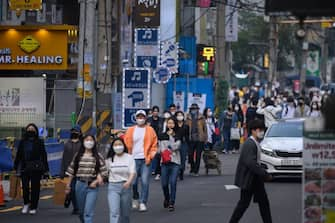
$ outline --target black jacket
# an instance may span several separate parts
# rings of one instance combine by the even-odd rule
[[[27,161],[34,161],[39,160],[43,162],[46,173],[47,171],[48,173],[49,169],[48,163],[46,150],[44,145],[44,141],[41,139],[37,138],[33,140],[33,146],[31,154],[29,160],[26,159],[25,156],[24,147],[26,139],[21,140],[19,144],[16,156],[14,163],[14,169],[19,172],[24,172],[26,163]]]
[[[257,163],[257,146],[255,142],[250,138],[246,140],[246,142],[242,145],[242,149],[238,163],[235,178],[235,185],[239,187],[243,190],[248,190],[252,189],[252,187],[253,181],[256,176],[261,179],[266,179],[264,178],[268,175],[267,174],[266,170],[262,168],[260,164]]]
[[[64,150],[62,159],[61,168],[60,177],[65,177],[65,172],[71,163],[76,153],[78,153],[80,148],[82,144],[80,140],[77,142],[72,142],[71,138],[70,140],[66,142],[64,146]]]
[[[182,143],[187,142],[185,143],[189,143],[189,132],[190,132],[188,124],[187,126],[186,123],[183,123],[183,124],[180,128],[177,123],[176,130],[177,134],[180,136]]]
[[[155,130],[157,136],[163,133],[163,127],[164,119],[160,117],[158,117],[158,120],[154,120],[154,119],[155,118],[151,117],[147,119],[147,123]]]

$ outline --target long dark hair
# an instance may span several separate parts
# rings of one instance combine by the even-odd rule
[[[95,159],[96,163],[95,168],[95,172],[97,175],[100,171],[100,169],[101,163],[100,165],[101,158],[97,150],[96,144],[96,140],[94,136],[95,135],[87,134],[89,135],[85,135],[82,139],[82,144],[77,154],[74,159],[74,174],[75,176],[77,172],[79,167],[79,163],[82,157],[85,152],[84,141],[87,137],[92,137],[95,143],[93,148],[92,149],[92,155]]]
[[[181,139],[181,137],[177,130],[178,129],[177,122],[174,117],[171,117],[167,119],[166,122],[167,124],[171,119],[174,122],[175,126],[173,129],[174,133],[174,138],[177,140]],[[168,132],[168,128],[167,126],[165,131],[166,132],[164,132],[158,136],[159,140],[168,140],[168,137],[169,139],[167,132]]]
[[[128,153],[128,150],[123,140],[124,139],[118,138],[116,138],[112,141],[110,149],[107,155],[107,159],[110,158],[112,159],[112,162],[114,162],[114,158],[116,154],[113,148],[114,145],[116,141],[121,141],[124,147],[124,152],[127,153]]]

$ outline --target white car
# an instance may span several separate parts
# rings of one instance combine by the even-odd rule
[[[261,165],[266,169],[268,173],[274,176],[283,175],[301,175],[303,162],[302,158],[303,146],[303,119],[293,119],[289,120],[281,121],[272,125],[267,131],[263,140],[261,143]]]

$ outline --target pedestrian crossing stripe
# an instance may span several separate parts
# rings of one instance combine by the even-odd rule
[[[22,209],[22,206],[16,206],[9,208],[0,210],[0,213],[4,213],[8,212],[15,211]]]
[[[228,190],[236,190],[240,188],[235,185],[225,185],[225,189]]]

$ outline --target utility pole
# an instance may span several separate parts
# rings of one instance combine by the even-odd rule
[[[276,72],[277,74],[277,65],[278,55],[277,51],[278,43],[278,29],[276,21],[276,19],[274,16],[270,16],[270,22],[269,51],[269,66],[268,85],[266,92],[267,96],[271,96],[271,91],[273,82],[277,77]]]
[[[228,75],[225,71],[227,63],[226,60],[226,52],[225,47],[226,49],[225,34],[225,20],[226,22],[225,13],[225,6],[223,1],[219,3],[217,3],[216,20],[216,49],[215,70],[215,80],[217,89],[219,87],[218,82],[224,80],[228,81],[228,83],[231,81],[228,79]]]
[[[308,29],[307,29],[306,33],[306,37],[304,39],[302,43],[302,61],[301,65],[300,82],[300,93],[302,94],[305,90],[306,77],[307,67],[307,63],[308,51],[309,45],[307,41]],[[302,96],[304,96],[303,94]]]
[[[96,20],[97,0],[79,0],[80,8],[79,36],[79,50],[78,73],[78,87],[84,92],[80,96],[77,101],[78,123],[87,126],[83,129],[84,133],[89,130],[96,125],[96,96],[95,87],[96,65],[95,51],[96,47]],[[87,89],[83,87],[87,85]]]

